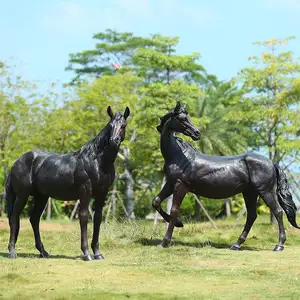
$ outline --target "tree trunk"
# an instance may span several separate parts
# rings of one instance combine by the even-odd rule
[[[200,207],[199,203],[195,200],[194,204],[195,212],[195,219],[196,221],[200,221]]]
[[[113,190],[111,194],[111,199],[112,211],[112,215],[114,219],[116,216],[116,189],[117,191],[116,186],[116,181],[117,183],[116,179],[113,185]]]
[[[231,215],[231,199],[227,199],[225,202],[226,217],[230,217]]]
[[[272,137],[272,128],[269,132],[268,136],[268,140],[269,154],[269,158],[272,162],[274,160],[274,156],[271,150],[270,149],[273,142]],[[276,219],[274,214],[273,214],[271,210],[270,211],[270,224],[274,224],[276,223]],[[269,126],[270,128],[270,125]]]
[[[50,220],[51,218],[51,204],[52,200],[53,199],[49,198],[47,208],[47,217],[46,215],[47,220]]]
[[[5,197],[2,197],[1,205],[0,210],[0,217],[3,217],[5,213],[6,205],[6,201],[5,184],[8,173],[8,166],[6,162],[4,162],[3,167],[4,183],[4,191],[3,195],[5,195]],[[3,161],[5,157],[3,151],[2,154],[2,159]]]
[[[124,151],[125,163],[125,168],[124,173],[122,177],[125,181],[125,189],[124,200],[126,209],[128,214],[128,218],[131,219],[135,219],[134,210],[134,180],[131,173],[130,166],[130,151],[128,147],[125,147],[123,153]]]

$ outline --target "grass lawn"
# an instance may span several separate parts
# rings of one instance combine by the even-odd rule
[[[50,259],[40,259],[34,247],[33,234],[28,220],[22,220],[21,229],[17,246],[18,259],[12,261],[7,258],[8,227],[6,219],[0,219],[0,299],[154,299],[273,299],[300,299],[300,232],[286,223],[287,233],[286,249],[277,254],[271,251],[277,241],[277,227],[268,225],[268,218],[259,216],[241,251],[232,251],[228,249],[236,240],[242,229],[244,219],[234,226],[234,220],[216,221],[219,229],[214,230],[209,223],[185,224],[184,229],[175,229],[172,246],[168,249],[159,249],[155,247],[164,235],[165,225],[161,223],[154,228],[152,222],[141,221],[133,223],[128,222],[120,223],[113,222],[102,226],[100,237],[101,250],[106,259],[102,261],[83,262],[81,259],[79,222],[60,221],[42,222],[41,232],[46,250],[52,255]],[[89,223],[89,237],[93,225]]]

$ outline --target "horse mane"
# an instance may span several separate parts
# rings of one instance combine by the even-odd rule
[[[108,125],[106,125],[98,135],[86,143],[78,150],[73,153],[73,156],[80,157],[83,155],[87,154],[93,156],[91,157],[95,157],[104,150],[108,143],[109,138],[108,133]]]
[[[101,153],[108,144],[109,140],[108,131],[108,123],[97,136],[89,141],[83,145],[80,149],[73,153],[73,157],[74,156],[80,157],[81,155],[88,154],[95,158],[99,153]],[[122,115],[119,111],[118,114],[117,112],[113,118],[113,119],[118,120],[122,119]]]

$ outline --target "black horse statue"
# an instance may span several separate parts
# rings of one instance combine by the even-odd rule
[[[203,154],[188,143],[176,137],[174,133],[181,133],[195,140],[200,139],[200,132],[192,123],[185,108],[178,102],[175,108],[171,109],[166,115],[161,118],[161,123],[157,128],[161,135],[160,146],[165,161],[164,170],[166,178],[166,183],[160,192],[152,201],[153,206],[169,224],[165,235],[159,247],[168,247],[171,239],[174,227],[183,227],[182,221],[178,217],[181,204],[187,192],[191,192],[204,197],[216,199],[227,198],[239,193],[243,194],[247,210],[247,216],[246,223],[242,232],[236,243],[231,246],[231,250],[240,250],[240,246],[245,240],[257,216],[256,207],[258,196],[262,198],[270,208],[277,220],[279,227],[279,240],[273,251],[283,251],[286,236],[282,218],[284,210],[291,225],[300,229],[296,222],[296,207],[291,195],[285,174],[279,167],[270,160],[258,154],[252,153],[246,153],[235,156],[211,156]],[[173,201],[170,216],[161,207],[161,202],[173,193]]]
[[[114,163],[121,143],[125,137],[126,120],[130,114],[130,110],[127,106],[123,115],[119,112],[114,115],[110,106],[107,110],[110,120],[100,133],[94,138],[81,147],[78,151],[71,154],[62,154],[40,151],[30,151],[24,154],[14,163],[9,174],[6,185],[6,189],[7,205],[10,229],[10,238],[8,248],[10,258],[16,258],[16,253],[15,246],[18,236],[20,224],[20,214],[25,205],[30,195],[32,195],[34,200],[34,207],[30,219],[35,238],[35,244],[40,253],[41,258],[50,256],[45,249],[41,240],[39,228],[40,218],[49,197],[61,200],[71,200],[80,199],[80,205],[79,214],[81,233],[81,248],[84,260],[92,260],[93,258],[88,249],[87,228],[88,220],[88,209],[89,201],[92,196],[95,200],[95,206],[93,236],[91,245],[94,255],[94,259],[104,259],[103,255],[99,252],[99,234],[102,217],[102,211],[109,188],[113,182],[115,177]]]

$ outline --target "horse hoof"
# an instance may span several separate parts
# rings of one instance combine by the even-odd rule
[[[277,251],[275,252],[279,251],[283,251],[284,250],[284,246],[282,245],[276,245],[273,250],[273,251]]]
[[[17,257],[17,255],[14,251],[13,253],[9,253],[8,258],[12,259],[16,259]]]
[[[92,258],[91,254],[86,254],[88,255],[83,255],[82,258],[84,261],[92,261],[93,260],[93,256]]]
[[[162,244],[161,242],[158,246],[157,244],[157,248],[167,248],[170,246],[168,244],[162,242]]]
[[[179,219],[177,219],[175,226],[175,227],[179,227],[180,228],[184,227],[184,226],[181,220]]]
[[[50,256],[48,252],[44,251],[43,253],[40,253],[40,258],[49,258]]]
[[[239,251],[241,249],[239,245],[235,244],[231,246],[230,250]]]
[[[97,260],[104,260],[104,256],[101,254],[97,254],[99,255],[94,255],[94,259]]]

